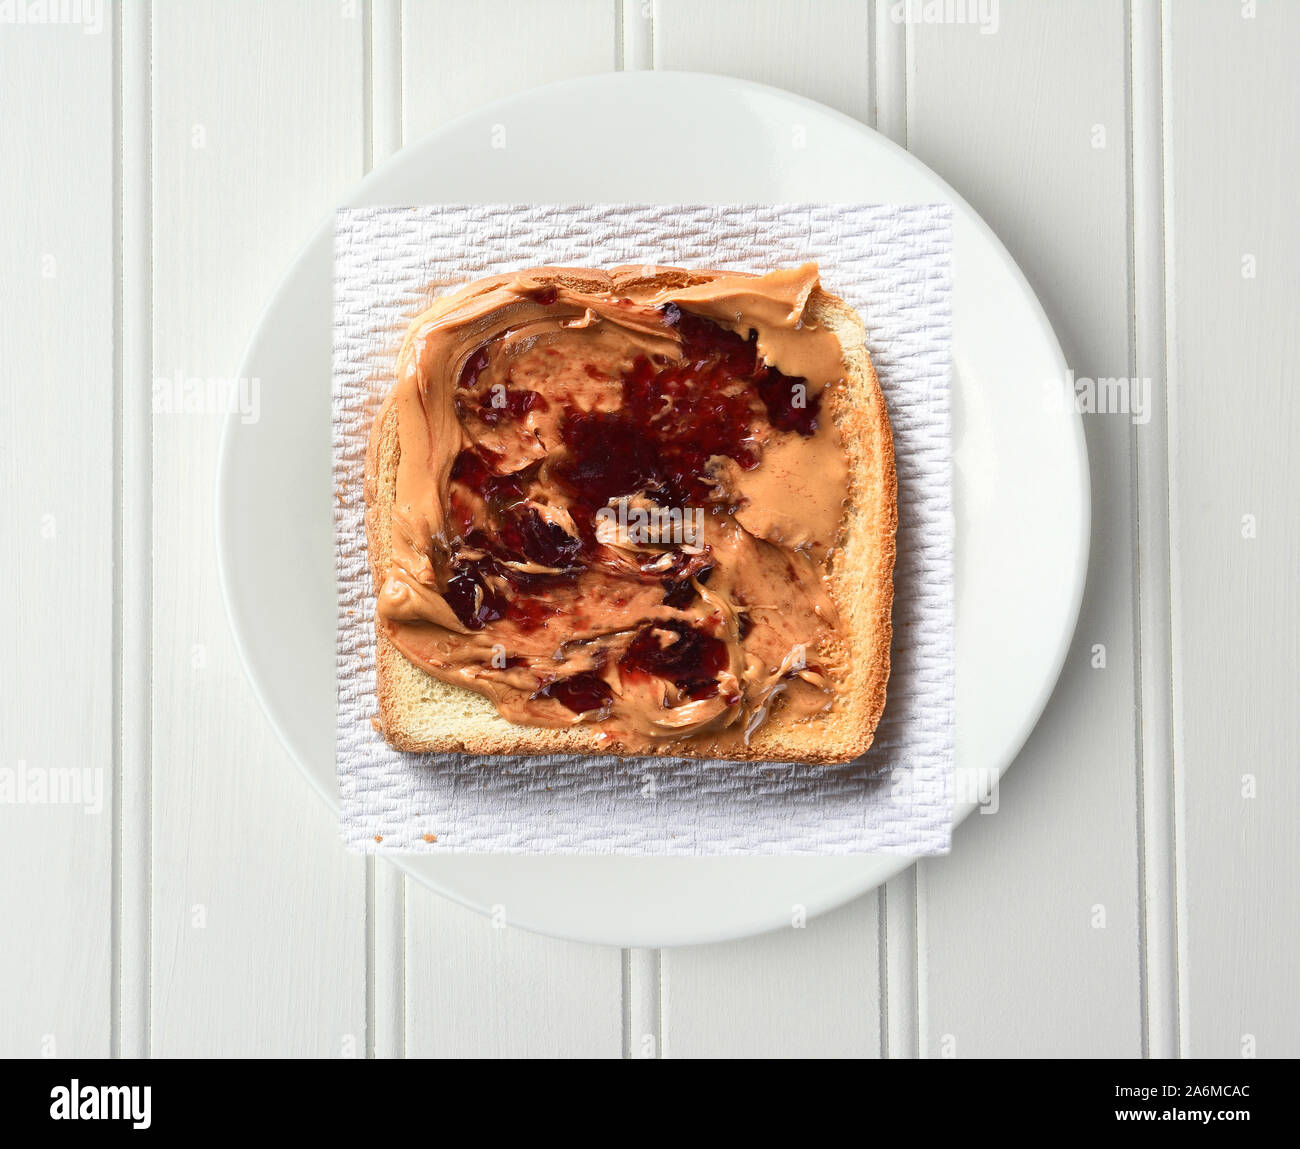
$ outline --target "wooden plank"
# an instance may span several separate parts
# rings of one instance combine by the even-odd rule
[[[783,88],[819,101],[866,122],[872,121],[871,6],[858,0],[714,0],[705,6],[693,0],[655,0],[653,34],[655,68],[705,72],[745,78]]]
[[[450,903],[409,878],[405,882],[405,1048],[410,1056],[620,1056],[623,1048],[623,962],[617,949],[569,944],[512,929],[493,928],[492,923]],[[402,100],[405,140],[412,140],[466,111],[537,84],[613,68],[619,56],[619,15],[613,3],[573,0],[526,6],[497,0],[469,4],[440,0],[402,8]]]
[[[555,940],[508,926],[508,906],[491,917],[467,910],[407,880],[407,937],[406,1050],[409,1057],[468,1058],[620,1058],[623,1052],[622,962],[618,949]]]
[[[213,476],[223,413],[160,414],[154,417],[152,1052],[156,1055],[365,1055],[366,1049],[366,863],[340,849],[335,820],[293,767],[251,695],[231,641],[220,597],[213,548]],[[269,5],[240,0],[156,6],[153,16],[153,379],[233,378],[254,322],[295,251],[360,175],[364,156],[362,6],[294,1]],[[264,381],[260,402],[276,402],[272,381]]]
[[[1093,538],[1087,593],[1078,629],[1052,703],[1003,785],[996,816],[975,815],[956,833],[951,857],[924,862],[923,1056],[1137,1056],[1143,1045],[1140,987],[1134,642],[1133,435],[1144,431],[1122,413],[1085,419],[1092,474]],[[981,211],[1024,269],[1053,322],[1077,378],[1124,377],[1130,374],[1125,9],[1120,0],[1043,4],[1002,0],[996,34],[972,25],[909,25],[907,144]],[[1105,669],[1092,668],[1097,646],[1105,647]]]
[[[662,951],[664,1057],[682,1058],[825,1057],[879,1057],[881,1050],[878,976],[880,942],[878,897],[873,893],[823,917],[745,941]]]
[[[1283,1057],[1300,1055],[1300,996],[1295,991],[1295,955],[1300,949],[1300,908],[1292,887],[1299,860],[1294,815],[1300,807],[1300,714],[1294,700],[1300,629],[1295,577],[1300,565],[1300,520],[1295,503],[1300,484],[1293,439],[1300,412],[1290,375],[1298,353],[1295,317],[1300,307],[1300,235],[1294,219],[1294,128],[1300,113],[1293,61],[1300,46],[1300,6],[1260,0],[1258,4],[1166,5],[1168,218],[1171,240],[1169,320],[1175,730],[1184,862],[1183,1053],[1192,1057]]]
[[[496,99],[543,84],[616,68],[618,58],[618,14],[613,0],[551,0],[544,4],[522,4],[509,0],[426,0],[404,6],[402,15],[405,139],[411,141],[452,119]]]
[[[0,315],[0,536],[5,540],[0,625],[8,655],[0,669],[0,913],[7,941],[0,948],[0,1056],[109,1056],[113,997],[114,751],[114,257],[113,33],[106,16],[101,24],[15,24],[0,28],[0,71],[10,98],[0,122],[0,148],[10,175],[0,182],[0,261],[8,288]]]

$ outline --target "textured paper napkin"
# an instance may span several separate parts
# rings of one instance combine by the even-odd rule
[[[443,852],[643,854],[651,855],[941,853],[950,845],[953,759],[953,536],[949,413],[951,219],[946,205],[605,206],[463,205],[341,210],[336,220],[333,409],[333,456],[338,603],[337,670],[338,692],[337,758],[343,839],[353,849]],[[536,264],[607,267],[636,263],[760,270],[817,260],[825,286],[860,310],[893,425],[899,493],[892,666],[886,708],[869,754],[848,766],[549,756],[525,758],[401,754],[389,748],[371,725],[376,703],[373,619],[375,604],[365,554],[363,475],[367,435],[380,400],[392,382],[394,356],[406,325],[436,291]]]

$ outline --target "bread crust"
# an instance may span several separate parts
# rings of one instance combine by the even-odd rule
[[[849,485],[841,543],[830,559],[830,589],[841,616],[845,650],[835,652],[842,670],[832,710],[801,721],[784,721],[779,704],[746,746],[702,736],[633,757],[662,756],[733,760],[838,764],[856,759],[870,747],[886,701],[892,634],[893,570],[896,552],[897,484],[892,434],[884,398],[866,347],[862,319],[841,299],[818,286],[809,298],[805,314],[837,335],[844,358],[846,386],[828,391],[825,409],[838,426],[849,463]],[[569,754],[606,755],[620,751],[596,744],[596,730],[587,723],[560,729],[518,725],[503,719],[486,697],[436,678],[409,661],[376,624],[377,727],[392,746],[401,751],[495,755]],[[472,296],[519,278],[591,293],[678,289],[737,272],[630,265],[606,271],[542,266],[476,281],[437,300],[419,319],[425,323]],[[395,397],[391,390],[376,414],[368,445],[365,473],[366,528],[369,563],[376,594],[386,579],[392,556],[390,529],[400,455]]]

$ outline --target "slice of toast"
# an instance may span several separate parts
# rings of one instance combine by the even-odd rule
[[[849,483],[840,542],[828,559],[830,591],[838,610],[844,649],[825,653],[837,670],[833,707],[827,712],[796,720],[782,712],[780,701],[747,742],[726,733],[719,737],[706,734],[665,744],[660,752],[666,756],[830,764],[854,760],[869,748],[884,706],[889,669],[897,501],[892,435],[885,403],[865,344],[862,320],[844,301],[817,286],[807,300],[806,318],[834,333],[842,349],[846,384],[827,391],[822,410],[836,422],[848,461]],[[578,722],[564,729],[522,725],[505,720],[486,696],[435,677],[409,660],[377,626],[376,666],[379,712],[375,724],[392,746],[402,751],[455,752],[490,755],[559,754],[606,754],[612,751],[592,724]],[[377,593],[386,580],[392,560],[391,529],[401,452],[395,396],[391,393],[378,411],[372,430],[366,464],[366,522],[370,567]],[[590,293],[627,294],[706,283],[724,272],[629,266],[606,272],[583,269],[537,268],[522,272],[530,281]],[[456,301],[509,277],[497,277],[440,298],[411,327],[429,322]]]

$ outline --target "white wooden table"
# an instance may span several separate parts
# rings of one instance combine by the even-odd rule
[[[887,0],[308,0],[124,3],[65,5],[85,26],[0,23],[0,538],[4,538],[0,608],[0,1053],[9,1055],[1112,1056],[1294,1056],[1300,1052],[1297,651],[1298,471],[1294,455],[1300,251],[1295,202],[1300,4],[1274,0],[985,0],[986,26],[897,22]],[[1095,522],[1087,595],[1068,665],[1046,715],[1003,786],[998,814],[964,824],[952,851],[803,929],[703,949],[617,952],[503,929],[340,847],[333,819],[292,766],[244,682],[220,601],[213,546],[213,471],[221,414],[154,411],[157,381],[231,377],[260,309],[300,243],[374,162],[469,108],[542,82],[601,70],[648,67],[722,72],[786,87],[839,108],[901,141],[952,183],[994,226],[1041,295],[1077,377],[1150,379],[1151,418],[1087,416]],[[45,801],[24,786],[69,784],[84,769],[81,804]]]

